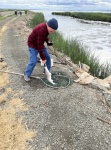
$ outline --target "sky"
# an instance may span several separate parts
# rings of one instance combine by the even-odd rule
[[[0,0],[0,8],[7,9],[5,8],[12,9],[24,9],[33,10],[31,9],[40,10],[48,10],[57,11],[55,10],[60,11],[74,11],[81,10],[79,11],[83,10],[85,11],[89,10],[93,11],[104,10],[108,11],[110,10],[111,12],[111,0]]]

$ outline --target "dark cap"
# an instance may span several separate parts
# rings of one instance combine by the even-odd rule
[[[58,26],[58,22],[55,18],[51,18],[53,19],[50,19],[47,23],[49,27],[55,30],[57,30]]]

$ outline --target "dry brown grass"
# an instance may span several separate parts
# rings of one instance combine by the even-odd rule
[[[1,109],[0,115],[0,119],[1,117],[0,122],[0,149],[3,150],[26,150],[27,148],[26,141],[31,138],[35,135],[34,132],[29,131],[28,132],[25,128],[22,122],[22,118],[17,119],[15,116],[16,112],[14,108],[15,107],[8,106],[8,107],[2,110]]]
[[[19,98],[18,97],[23,94],[23,92],[17,93],[13,92],[15,91],[9,87],[11,83],[10,82],[9,77],[7,73],[2,73],[0,72],[0,95],[0,106],[1,104],[0,113],[0,150],[30,150],[32,149],[30,145],[28,145],[27,140],[29,140],[33,137],[34,137],[36,133],[35,132],[26,130],[26,129],[22,121],[23,120],[22,116],[21,118],[17,118],[16,115],[17,112],[25,111],[28,110],[28,109],[25,103],[23,103],[23,100]],[[8,28],[5,25],[0,31],[0,38],[5,30]],[[3,63],[4,62],[0,63],[0,70],[4,68],[4,64],[6,68],[6,64],[5,62]],[[12,99],[9,99],[9,97],[12,97]],[[1,55],[1,50],[0,53]],[[6,90],[1,90],[4,89]],[[2,54],[1,56],[3,56]]]
[[[20,111],[24,111],[28,110],[25,103],[23,103],[21,99],[16,97],[9,100],[9,102],[6,101],[7,97],[7,96],[11,95],[13,98],[14,94],[13,89],[9,88],[5,90],[5,92],[1,95],[0,96],[0,105],[2,102],[6,102],[4,107],[1,108],[0,113],[0,150],[22,150],[31,149],[31,147],[29,146],[27,146],[27,142],[25,142],[35,136],[35,133],[31,131],[26,130],[25,127],[22,122],[22,118],[16,118],[16,113]],[[2,85],[3,87],[3,84]],[[4,87],[5,89],[5,86]]]
[[[29,109],[25,106],[26,104],[22,102],[22,99],[18,98],[13,98],[13,99],[9,101],[9,107],[13,108],[17,111],[15,112],[22,110],[20,111],[25,111]]]
[[[6,94],[2,94],[1,96],[0,94],[0,103],[1,103],[5,102],[6,98]]]
[[[1,79],[0,86],[1,86],[6,89],[4,93],[0,95],[0,104],[5,103],[4,107],[1,108],[0,113],[0,150],[22,150],[31,149],[31,147],[29,146],[27,146],[27,142],[25,142],[35,136],[35,133],[31,131],[26,130],[25,127],[22,122],[22,118],[16,118],[16,113],[20,111],[24,111],[28,110],[25,103],[23,103],[21,99],[15,96],[13,89],[5,87],[7,83],[8,86],[9,82],[5,82],[5,84],[2,83],[4,83],[4,79],[2,77]],[[7,96],[8,96],[11,95],[11,97],[14,97],[7,102]],[[8,75],[7,78],[8,80]],[[1,80],[3,79],[3,81]]]
[[[8,83],[9,85],[9,79],[7,74],[5,73],[1,73],[0,78],[0,87],[3,87],[7,85]]]

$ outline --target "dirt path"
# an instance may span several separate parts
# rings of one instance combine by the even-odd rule
[[[4,73],[0,72],[0,103],[1,109],[0,115],[2,119],[0,119],[0,142],[0,149],[16,150],[23,150],[27,149],[28,144],[28,149],[39,150],[111,150],[111,125],[110,121],[111,116],[110,111],[107,106],[101,92],[95,89],[90,88],[87,86],[83,86],[76,83],[71,84],[68,88],[60,89],[54,89],[46,86],[41,80],[37,79],[32,79],[30,83],[25,82],[22,76],[11,74]],[[12,17],[0,23],[1,30],[0,31],[0,56],[4,58],[4,62],[0,62],[0,70],[2,70],[19,73],[23,73],[28,61],[28,56],[29,56],[26,43],[27,43],[27,37],[30,31],[30,30],[25,27],[27,20],[31,17],[23,15],[24,16]],[[36,76],[41,76],[43,69],[38,63],[33,74]],[[60,65],[56,65],[52,70],[63,70],[64,66]],[[109,121],[104,123],[100,118]],[[65,74],[65,68],[64,71]]]

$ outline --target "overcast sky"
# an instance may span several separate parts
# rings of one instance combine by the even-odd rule
[[[0,0],[0,8],[5,8],[20,9],[20,8],[23,9],[42,9],[40,10],[48,9],[49,10],[53,9],[51,10],[55,9],[53,10],[59,9],[63,10],[65,7],[65,9],[70,11],[71,10],[76,10],[74,9],[79,10],[79,9],[82,10],[82,9],[89,10],[89,9],[96,10],[111,10],[111,0]]]

